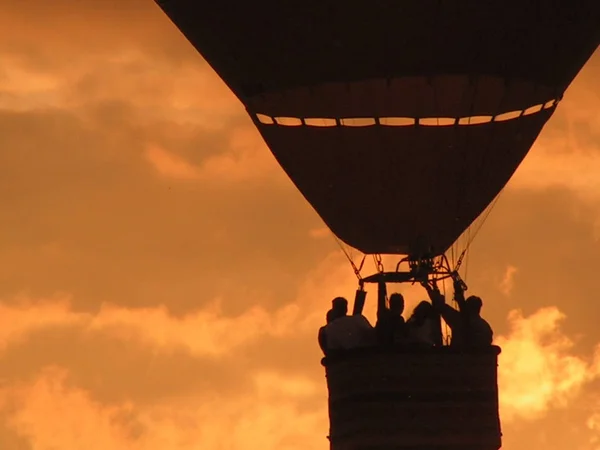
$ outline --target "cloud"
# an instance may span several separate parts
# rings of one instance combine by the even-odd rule
[[[277,163],[256,129],[251,125],[230,130],[230,143],[231,153],[218,156],[207,160],[204,165],[204,170],[207,176],[223,178],[227,181],[241,182],[269,177],[277,181],[285,179],[283,171]]]
[[[317,227],[319,228],[314,228],[309,230],[309,235],[311,238],[318,239],[327,238],[325,237],[331,236],[331,231],[326,227]]]
[[[322,448],[326,442],[326,417],[325,404],[313,409],[298,410],[298,403],[322,394],[312,381],[300,378],[283,378],[271,373],[260,373],[253,377],[253,389],[242,397],[230,400],[212,396],[171,399],[166,403],[138,406],[128,403],[105,405],[95,402],[86,391],[70,383],[68,370],[50,366],[33,379],[15,384],[8,396],[13,407],[7,422],[12,430],[28,440],[34,450],[49,450],[59,448],[63,450],[96,449],[126,449],[143,450],[205,448],[217,450],[262,448],[311,449]]]
[[[512,265],[508,265],[499,286],[500,291],[506,296],[510,295],[513,289],[514,285],[514,278],[518,271],[517,267]]]
[[[185,314],[176,315],[165,306],[131,308],[106,303],[94,311],[80,311],[68,295],[38,300],[23,296],[21,300],[5,301],[0,308],[2,324],[0,335],[0,382],[11,390],[14,383],[25,378],[37,377],[48,365],[57,365],[69,372],[69,386],[78,386],[93,401],[105,406],[114,406],[129,402],[136,406],[160,403],[165,407],[175,398],[192,396],[202,405],[213,397],[223,402],[246,396],[250,389],[271,390],[274,398],[283,395],[295,399],[287,408],[292,410],[322,408],[324,385],[319,364],[320,354],[314,332],[324,321],[324,315],[331,299],[354,285],[352,273],[338,252],[323,261],[300,285],[300,289],[280,307],[270,309],[260,304],[260,293],[249,292],[249,297],[240,299],[222,298],[213,300]],[[222,305],[239,301],[240,313],[225,310]],[[220,420],[228,420],[236,406],[232,403],[228,410]]]
[[[2,323],[0,330],[0,344],[5,347],[21,342],[35,333],[51,328],[69,327],[76,326],[86,333],[106,333],[125,342],[138,341],[167,352],[173,348],[181,347],[198,356],[215,355],[222,355],[243,344],[247,345],[261,337],[280,337],[290,333],[299,317],[299,309],[293,305],[288,305],[271,314],[256,305],[237,317],[226,317],[219,310],[218,302],[209,303],[206,307],[180,317],[173,317],[165,307],[131,309],[108,304],[102,306],[96,314],[75,312],[71,307],[69,299],[59,299],[35,301],[26,300],[15,306],[0,305],[0,315]]]
[[[14,386],[9,396],[15,410],[8,421],[10,426],[21,435],[27,437],[33,449],[40,450],[59,448],[89,448],[90,450],[106,448],[120,448],[127,440],[127,434],[132,430],[132,424],[122,424],[117,420],[119,415],[125,415],[131,411],[131,405],[110,406],[102,408],[92,402],[86,392],[66,386],[67,371],[59,368],[50,368],[45,370],[34,380]]]
[[[319,266],[314,269],[300,285],[297,295],[276,309],[268,310],[258,303],[250,302],[242,313],[234,316],[227,314],[221,306],[229,300],[220,298],[204,302],[204,306],[180,316],[173,315],[166,306],[131,308],[105,303],[96,312],[79,312],[74,309],[71,295],[57,295],[53,298],[36,300],[26,296],[20,296],[9,303],[0,303],[0,344],[5,346],[17,344],[36,333],[49,328],[76,327],[87,333],[106,333],[125,342],[140,341],[154,348],[166,351],[175,347],[184,348],[196,356],[213,356],[226,354],[243,345],[247,346],[259,339],[275,339],[286,338],[293,334],[309,334],[323,322],[323,315],[331,299],[347,290],[348,285],[353,286],[353,274],[338,251],[325,258]]]
[[[0,112],[0,131],[9,150],[0,155],[3,184],[0,189],[4,201],[0,214],[4,223],[0,264],[5,275],[0,294],[9,298],[24,289],[33,289],[37,297],[48,296],[58,290],[69,290],[78,307],[94,308],[104,301],[121,302],[126,306],[152,306],[166,301],[179,306],[178,312],[197,307],[190,299],[208,290],[211,298],[253,285],[250,289],[276,289],[275,298],[282,291],[295,288],[296,282],[334,246],[317,242],[306,236],[306,230],[316,226],[319,220],[278,166],[267,149],[258,145],[240,124],[239,134],[206,133],[196,126],[196,135],[189,131],[192,127],[175,125],[140,129],[126,107],[114,106],[96,111],[94,120],[70,111]],[[49,245],[58,250],[50,253]],[[245,256],[231,259],[232,254]]]
[[[152,145],[147,147],[145,155],[154,168],[158,171],[158,173],[166,177],[181,180],[195,180],[199,178],[199,169],[180,157],[172,154],[157,146]]]
[[[511,311],[508,318],[512,330],[506,337],[500,336],[494,342],[503,349],[500,359],[499,370],[500,401],[502,418],[506,421],[521,419],[533,420],[541,417],[554,407],[565,407],[581,393],[582,388],[599,374],[597,354],[590,361],[571,353],[574,345],[573,341],[561,332],[559,324],[566,317],[555,307],[541,309],[528,317],[524,317],[520,311]]]
[[[66,327],[80,323],[85,319],[86,315],[74,312],[70,309],[69,298],[64,296],[57,296],[51,299],[33,300],[20,295],[12,306],[0,303],[0,349],[5,348],[9,345],[21,341],[33,332],[54,327]]]
[[[600,448],[600,413],[593,413],[586,421],[586,427],[591,431],[592,435],[589,440],[590,445],[591,449],[596,450]]]
[[[574,150],[569,154],[553,154],[549,152],[533,151],[524,162],[510,183],[510,189],[544,190],[552,187],[563,187],[571,190],[589,199],[596,199],[600,193],[600,179],[597,175],[600,171],[600,152],[578,152]]]
[[[92,331],[110,331],[126,341],[130,339],[139,339],[156,348],[185,347],[194,355],[222,355],[232,351],[242,344],[247,345],[260,338],[275,338],[284,336],[289,333],[292,326],[298,319],[299,311],[293,304],[283,307],[271,315],[259,306],[254,306],[238,317],[228,317],[221,314],[217,304],[213,303],[199,311],[177,318],[171,316],[165,308],[126,309],[113,306],[106,306],[89,322],[88,329]]]
[[[303,282],[296,298],[284,307],[270,312],[254,307],[239,316],[229,317],[223,314],[218,301],[182,317],[174,317],[164,308],[126,308],[108,304],[95,313],[77,313],[70,308],[67,299],[58,297],[50,301],[35,302],[25,298],[19,306],[3,306],[2,314],[15,328],[3,337],[14,345],[22,345],[27,336],[32,339],[39,328],[80,326],[84,333],[110,336],[118,347],[141,343],[164,355],[181,348],[197,358],[242,354],[256,343],[261,351],[249,353],[265,359],[249,366],[241,366],[236,374],[249,384],[234,396],[226,396],[217,391],[181,391],[140,403],[134,397],[99,401],[88,383],[83,384],[67,366],[46,368],[33,372],[29,380],[5,378],[0,405],[9,416],[8,425],[13,432],[32,443],[34,449],[50,450],[60,442],[65,450],[72,448],[129,448],[147,450],[198,446],[202,448],[257,448],[251,443],[258,442],[264,448],[322,448],[327,425],[325,384],[320,376],[295,370],[283,376],[282,356],[274,353],[280,340],[288,355],[293,347],[289,344],[297,336],[304,336],[300,343],[307,355],[294,353],[300,364],[317,367],[316,349],[308,350],[306,342],[321,323],[330,298],[345,292],[354,281],[341,253],[330,254]],[[573,352],[574,342],[560,331],[560,323],[566,317],[556,308],[544,308],[529,316],[514,310],[509,316],[511,332],[495,341],[503,347],[500,363],[501,414],[507,427],[521,420],[538,420],[552,411],[572,404],[599,372],[597,359],[577,357]],[[270,369],[265,352],[276,358],[278,363]],[[146,377],[141,366],[132,376]],[[50,406],[63,414],[50,414]]]
[[[557,187],[569,189],[586,198],[596,199],[600,192],[600,186],[597,175],[600,165],[600,115],[597,111],[600,107],[600,93],[597,88],[597,74],[600,69],[600,49],[592,57],[572,84],[550,121],[544,128],[530,152],[508,185],[509,190],[516,189],[541,190]]]

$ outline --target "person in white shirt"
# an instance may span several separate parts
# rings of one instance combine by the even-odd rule
[[[335,317],[335,311],[331,308],[326,315],[326,325],[322,326],[319,330],[318,335],[318,342],[321,349],[326,356],[327,353],[327,333],[326,329],[328,324],[332,322]]]
[[[333,320],[325,326],[326,343],[326,351],[347,350],[355,348],[366,347],[373,344],[375,336],[373,328],[366,317],[361,314],[355,315],[348,315],[348,301],[342,297],[337,297],[332,302]]]

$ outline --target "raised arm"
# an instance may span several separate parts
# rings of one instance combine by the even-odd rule
[[[458,305],[460,311],[464,311],[465,302],[464,289],[464,284],[461,279],[457,277],[453,277],[454,298]]]
[[[387,290],[385,282],[380,282],[378,285],[378,292],[377,313],[377,317],[379,321],[387,312],[386,298],[387,294]]]
[[[448,306],[445,302],[445,297],[440,291],[434,280],[431,284],[427,282],[420,283],[426,290],[431,300],[433,308],[433,315],[432,320],[435,325],[433,329],[434,340],[435,346],[440,346],[443,344],[443,340],[441,326],[441,316],[445,314],[445,310]]]
[[[440,291],[435,281],[430,283],[426,282],[421,283],[426,290],[432,302],[432,305],[437,309],[438,309],[445,304],[445,300],[444,296]]]

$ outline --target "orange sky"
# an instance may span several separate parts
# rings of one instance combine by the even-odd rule
[[[320,221],[276,164],[240,105],[151,0],[30,0],[0,4],[0,449],[5,450],[134,450],[327,449],[326,390],[315,333],[333,296],[353,294],[355,277]],[[485,300],[484,312],[496,329],[496,342],[503,346],[500,375],[505,450],[600,449],[600,355],[594,356],[599,340],[596,270],[600,262],[600,55],[598,51],[577,79],[531,153],[507,189],[473,245],[467,281]],[[414,289],[406,291],[412,305],[424,295]]]

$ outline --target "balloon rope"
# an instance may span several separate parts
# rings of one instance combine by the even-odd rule
[[[362,261],[358,267],[356,265],[351,256],[345,248],[340,239],[332,233],[331,234],[338,245],[346,257],[352,267],[353,270],[359,281],[359,283],[362,279],[361,271],[363,266],[367,255],[363,255]]]
[[[473,233],[469,233],[468,241],[467,244],[467,248],[469,248],[473,241],[476,237],[489,217],[491,213],[498,201],[501,195],[504,191],[504,187],[500,192],[486,210],[481,220]]]

